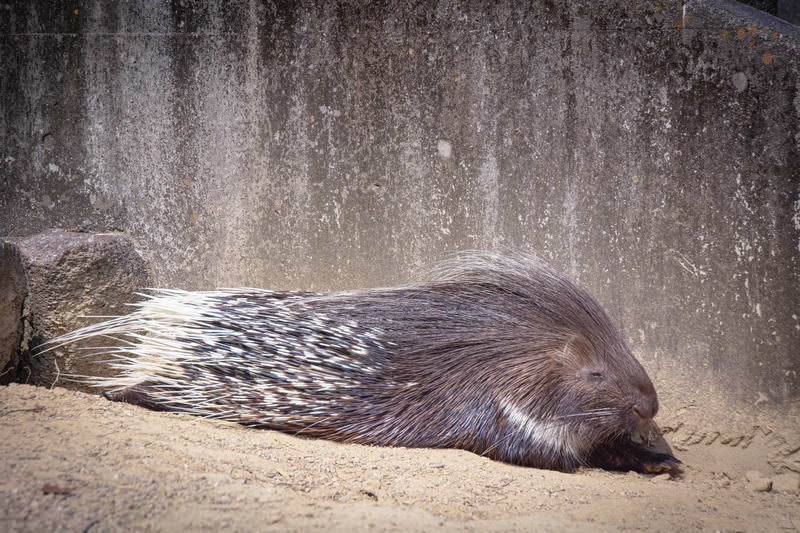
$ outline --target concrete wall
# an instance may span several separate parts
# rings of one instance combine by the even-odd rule
[[[711,396],[758,406],[793,405],[800,396],[800,101],[798,30],[779,20],[724,0],[687,3],[590,0],[523,2],[321,2],[305,6],[287,2],[41,2],[1,4],[0,235],[23,236],[51,227],[127,231],[154,265],[159,285],[198,288],[244,284],[284,288],[329,289],[397,283],[427,262],[459,248],[508,246],[535,250],[582,281],[606,304],[665,395],[685,404],[703,403]]]

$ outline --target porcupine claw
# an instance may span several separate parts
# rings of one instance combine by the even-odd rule
[[[633,471],[648,474],[655,474],[668,473],[673,477],[681,474],[681,461],[669,454],[652,451],[629,439],[619,441],[615,441],[599,447],[593,452],[588,462],[588,466],[620,471]]]
[[[658,474],[665,473],[669,473],[672,475],[677,475],[681,473],[681,461],[673,456],[666,454],[650,452],[651,457],[645,460],[641,463],[642,469],[642,473]]]

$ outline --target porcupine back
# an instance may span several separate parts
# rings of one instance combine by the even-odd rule
[[[583,463],[598,444],[632,433],[642,421],[653,417],[657,408],[653,386],[600,305],[585,291],[535,257],[469,253],[437,266],[428,281],[411,285],[326,294],[241,289],[204,292],[158,290],[129,315],[85,328],[55,341],[63,343],[98,335],[119,337],[119,348],[109,353],[120,376],[96,383],[111,390],[110,397],[159,409],[182,412],[346,442],[413,447],[457,447],[515,464],[570,470]]]

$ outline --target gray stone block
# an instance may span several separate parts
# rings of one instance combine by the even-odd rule
[[[132,241],[122,234],[94,234],[52,230],[17,242],[28,275],[29,285],[28,310],[31,348],[45,341],[96,321],[93,317],[126,314],[129,310],[128,304],[140,298],[135,295],[151,284],[150,269]],[[89,390],[88,386],[74,376],[102,376],[111,373],[106,366],[98,364],[85,345],[78,345],[41,352],[34,349],[23,359],[21,379],[30,383],[47,386],[59,385],[74,389]],[[97,346],[99,341],[92,341],[92,346]]]
[[[15,378],[18,361],[18,356],[23,334],[23,306],[27,291],[27,282],[21,256],[18,248],[12,244],[0,241],[0,384],[7,384]]]

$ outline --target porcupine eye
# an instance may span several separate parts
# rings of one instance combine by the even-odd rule
[[[586,381],[593,382],[601,382],[604,378],[604,374],[601,368],[583,368],[579,373],[581,378]]]

